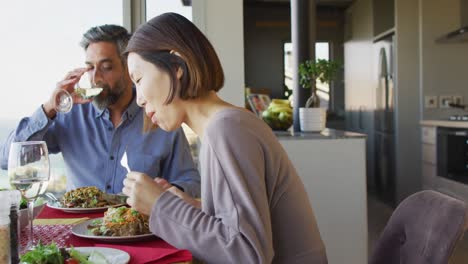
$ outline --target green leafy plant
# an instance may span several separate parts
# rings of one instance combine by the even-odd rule
[[[315,81],[318,80],[322,83],[329,83],[335,78],[338,71],[341,66],[341,62],[322,59],[319,59],[315,61],[307,60],[299,65],[299,82],[302,87],[307,89],[312,87],[311,97],[306,104],[306,107],[312,106],[313,107],[318,107],[320,103],[318,96],[316,94],[316,90]]]

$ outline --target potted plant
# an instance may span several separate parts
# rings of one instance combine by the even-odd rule
[[[317,93],[316,81],[318,80],[322,83],[330,83],[335,77],[341,65],[339,62],[320,59],[315,61],[307,60],[299,65],[299,82],[302,87],[307,89],[312,88],[311,95],[307,101],[305,107],[299,109],[301,129],[303,131],[320,131],[325,127],[326,115],[326,109],[320,107],[320,99]]]

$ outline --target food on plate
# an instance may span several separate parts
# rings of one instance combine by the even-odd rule
[[[82,187],[65,193],[61,200],[62,206],[68,208],[92,208],[103,207],[111,205],[103,196],[104,196],[103,192],[93,185],[88,187]]]
[[[105,264],[109,263],[106,259],[101,253],[97,251],[93,251],[89,254],[82,253],[77,250],[73,248],[68,249],[64,248],[58,248],[56,244],[53,242],[48,245],[43,245],[40,243],[32,250],[22,255],[20,259],[21,263],[30,264],[41,264],[45,263],[56,264],[78,264],[82,263],[89,264]]]
[[[91,233],[98,236],[130,236],[146,234],[150,233],[149,229],[148,216],[141,214],[137,211],[133,209],[122,206],[122,207],[113,208],[109,208],[104,214],[104,218],[94,221],[91,225],[87,226]]]

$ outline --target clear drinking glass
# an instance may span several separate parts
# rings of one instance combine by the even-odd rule
[[[11,186],[20,191],[22,195],[28,202],[28,214],[29,222],[28,243],[26,249],[30,249],[34,247],[36,243],[34,240],[33,231],[33,218],[34,202],[37,196],[45,192],[47,187],[50,175],[50,171],[48,151],[46,143],[43,141],[30,141],[26,142],[13,142],[10,147],[8,162],[8,173]]]
[[[103,89],[98,87],[93,87],[93,86],[89,77],[86,73],[81,76],[80,80],[76,84],[73,92],[71,93],[64,89],[58,92],[56,96],[56,111],[60,112],[65,113],[69,112],[72,108],[74,103],[74,97],[77,96],[81,97],[83,99],[90,99],[100,94]]]
[[[73,100],[72,96],[69,92],[64,89],[61,89],[56,96],[56,111],[60,112],[65,113],[69,112],[72,108],[73,104]]]

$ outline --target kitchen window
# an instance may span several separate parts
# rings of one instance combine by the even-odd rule
[[[156,16],[160,15],[164,13],[169,12],[177,13],[185,17],[192,22],[192,6],[187,6],[182,3],[187,1],[175,0],[146,0],[146,22]],[[200,142],[198,137],[193,130],[191,130],[186,124],[182,124],[183,129],[190,146],[191,153],[196,165],[198,165],[198,154],[200,146]]]
[[[292,43],[288,42],[284,44],[284,84],[286,87],[285,96],[288,97],[292,92]],[[329,84],[325,83],[321,83],[318,79],[317,82],[317,93],[320,98],[320,107],[327,108],[327,110],[330,106],[330,100],[333,100],[330,97],[331,93]],[[315,55],[316,59],[321,59],[330,60],[330,50],[331,46],[329,42],[316,42],[315,47]]]
[[[146,0],[146,20],[149,20],[154,17],[167,12],[172,12],[177,13],[185,17],[192,22],[192,6],[185,6],[181,0]]]
[[[21,0],[3,2],[0,12],[0,33],[7,41],[0,41],[0,49],[4,51],[0,70],[2,74],[1,82],[3,95],[15,100],[4,100],[0,108],[0,140],[4,140],[17,125],[22,117],[29,116],[48,98],[58,82],[72,69],[84,66],[84,53],[79,44],[83,33],[93,26],[108,24],[115,24],[124,26],[128,29],[137,27],[136,21],[147,21],[139,15],[141,10],[147,10],[142,14],[150,18],[165,12],[176,12],[192,20],[192,7],[183,5],[181,0],[70,0],[66,1],[60,0],[37,1]],[[51,155],[51,180],[49,184],[49,190],[60,192],[65,189],[65,167],[61,155]],[[9,186],[6,170],[0,170],[0,188]]]
[[[60,0],[36,1],[20,0],[2,2],[2,7],[0,11],[0,33],[3,37],[0,43],[0,50],[2,50],[1,77],[1,82],[3,98],[10,98],[6,100],[2,100],[0,108],[0,140],[4,140],[22,117],[29,116],[48,98],[58,82],[72,69],[84,66],[84,53],[79,44],[83,33],[93,26],[104,24],[114,24],[123,25],[123,2],[128,0],[70,0],[66,1]],[[51,180],[48,186],[59,191],[65,188],[65,168],[61,155],[51,155]],[[9,187],[7,174],[6,170],[0,170],[0,187]]]

